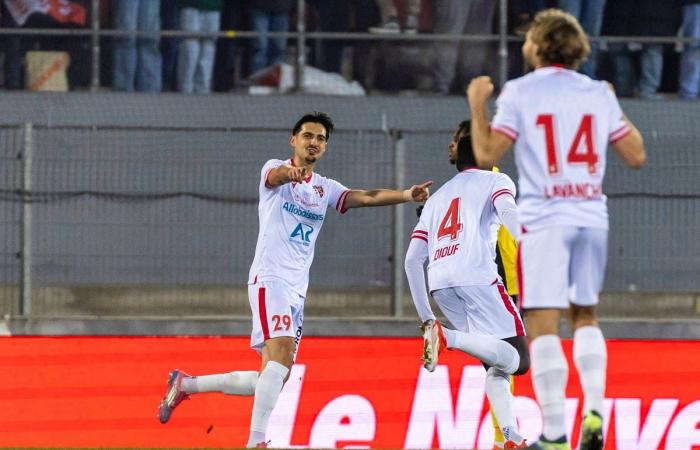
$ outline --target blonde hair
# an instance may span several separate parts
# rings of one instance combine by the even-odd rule
[[[590,52],[589,40],[575,16],[558,9],[546,9],[536,15],[529,30],[532,42],[537,45],[537,55],[543,65],[561,65],[567,68],[576,69],[585,61]]]

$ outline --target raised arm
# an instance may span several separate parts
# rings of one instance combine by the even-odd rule
[[[276,187],[289,182],[300,182],[306,177],[307,173],[306,167],[295,167],[285,164],[284,164],[270,170],[267,175],[266,182],[266,186],[270,188]]]
[[[351,190],[348,194],[345,203],[345,208],[352,208],[390,205],[402,203],[410,201],[419,202],[425,201],[429,196],[429,187],[433,181],[427,181],[423,183],[402,191],[398,190],[381,189],[369,190]]]
[[[468,101],[471,113],[471,133],[474,155],[479,166],[483,168],[489,169],[498,163],[504,155],[511,148],[513,142],[511,138],[501,133],[493,131],[490,127],[488,101],[493,91],[494,87],[489,76],[480,76],[472,80],[469,85],[467,91]]]

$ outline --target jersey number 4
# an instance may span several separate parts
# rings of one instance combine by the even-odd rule
[[[587,113],[583,117],[568,152],[567,159],[567,163],[572,164],[583,164],[587,165],[589,173],[595,174],[599,157],[595,150],[593,142],[593,115]],[[560,171],[560,167],[558,159],[558,151],[555,140],[555,123],[553,114],[542,114],[537,116],[536,126],[544,128],[547,155],[548,171],[550,175],[557,175]]]
[[[437,238],[439,240],[445,237],[449,236],[451,240],[456,240],[463,228],[462,224],[459,220],[460,198],[456,197],[451,201],[447,212],[443,218],[439,226]]]

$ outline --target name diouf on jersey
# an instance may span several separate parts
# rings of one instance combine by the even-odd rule
[[[452,244],[447,246],[440,248],[435,251],[433,261],[448,256],[450,256],[456,253],[458,249],[460,244]]]

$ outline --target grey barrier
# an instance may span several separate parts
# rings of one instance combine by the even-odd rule
[[[269,158],[287,158],[289,128],[304,110],[328,110],[339,124],[318,171],[354,188],[403,187],[432,178],[437,187],[453,175],[455,169],[447,163],[447,145],[453,128],[467,113],[463,99],[374,97],[360,98],[281,96],[267,97],[91,94],[14,94],[0,95],[0,187],[0,262],[0,312],[14,316],[102,314],[136,310],[150,303],[150,315],[184,315],[219,314],[237,301],[245,303],[245,286],[257,234],[257,186],[262,165]],[[700,105],[693,103],[627,101],[622,105],[645,135],[649,156],[648,166],[639,172],[628,171],[610,151],[605,189],[609,196],[611,226],[606,291],[700,293],[700,182],[700,133],[697,129]],[[403,315],[405,292],[402,266],[403,250],[416,220],[413,206],[352,210],[342,217],[329,217],[319,240],[311,277],[311,297],[324,298],[333,308]],[[501,168],[517,179],[510,156]],[[103,309],[93,308],[99,296]]]

